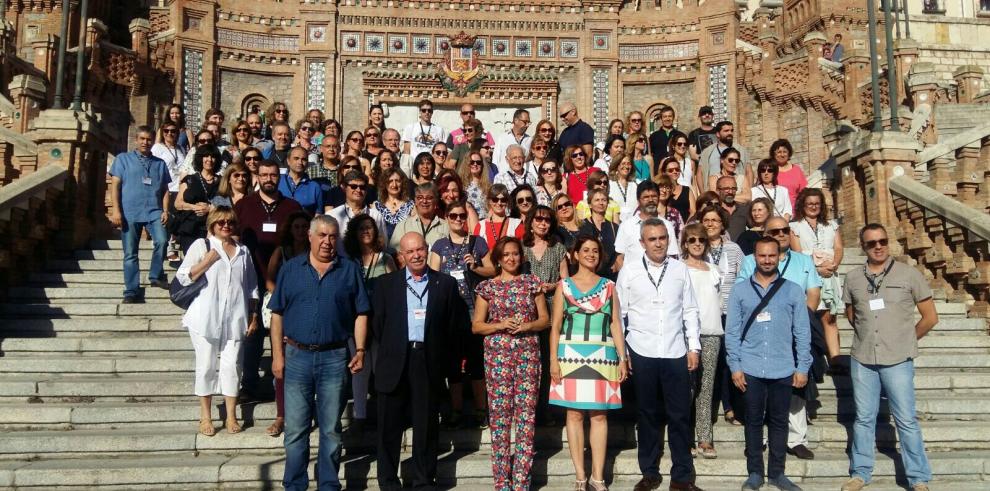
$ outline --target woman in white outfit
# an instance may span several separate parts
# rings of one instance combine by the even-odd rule
[[[786,220],[790,221],[793,215],[790,197],[788,189],[778,184],[778,177],[779,169],[776,163],[765,158],[758,163],[756,177],[757,183],[751,190],[752,196],[754,200],[758,198],[765,197],[773,203],[773,215],[782,217]]]
[[[200,399],[201,416],[199,430],[203,435],[213,436],[216,431],[212,421],[211,405],[212,395],[218,393],[223,395],[226,409],[226,425],[228,433],[239,433],[242,429],[236,417],[236,408],[240,379],[240,362],[243,338],[256,330],[258,321],[255,307],[259,298],[256,274],[249,250],[234,239],[233,235],[237,228],[237,216],[230,207],[219,206],[207,216],[207,237],[193,242],[175,276],[183,286],[189,286],[204,278],[206,283],[183,316],[182,323],[189,332],[196,355],[194,392]]]

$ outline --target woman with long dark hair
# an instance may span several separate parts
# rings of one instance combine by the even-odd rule
[[[179,104],[174,103],[169,105],[163,114],[162,122],[159,126],[159,130],[156,136],[156,143],[160,143],[164,140],[161,131],[162,125],[167,122],[171,122],[177,126],[178,132],[176,146],[181,149],[183,153],[188,153],[190,146],[193,141],[193,134],[191,129],[187,127],[183,107]]]

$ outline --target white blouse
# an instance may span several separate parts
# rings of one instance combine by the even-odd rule
[[[721,318],[720,294],[721,282],[721,276],[716,265],[709,264],[707,271],[689,267],[692,287],[699,307],[700,326],[700,334],[710,336],[724,334]]]
[[[787,216],[793,216],[793,212],[788,189],[783,186],[765,186],[761,184],[751,188],[751,195],[753,200],[764,197],[770,199],[774,204],[774,208],[773,215],[782,217]]]
[[[217,250],[221,258],[204,272],[207,284],[193,301],[183,317],[182,324],[192,333],[209,339],[232,340],[241,340],[246,332],[250,315],[250,300],[259,300],[257,277],[250,252],[246,246],[238,243],[233,257],[228,257],[219,239],[210,236],[205,240],[197,240],[191,246],[176,274],[178,280],[184,287],[193,284],[190,274],[192,267],[199,263],[208,251],[207,247]]]

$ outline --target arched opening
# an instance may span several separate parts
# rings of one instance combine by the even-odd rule
[[[250,94],[243,99],[241,105],[241,111],[240,118],[244,119],[248,114],[255,113],[263,116],[264,111],[272,104],[269,98],[261,94]]]

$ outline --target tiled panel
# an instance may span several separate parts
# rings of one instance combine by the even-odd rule
[[[640,45],[620,45],[619,50],[619,56],[622,61],[657,61],[697,57],[698,53],[698,42],[688,42],[690,43],[670,44]]]
[[[186,120],[193,131],[198,131],[200,123],[203,119],[203,71],[204,55],[202,51],[190,49],[183,49],[182,94],[182,99]]]
[[[263,34],[259,34],[227,29],[217,29],[217,42],[220,46],[246,49],[260,51],[270,51],[294,52],[298,51],[299,45],[299,38],[295,36],[276,36]]]

